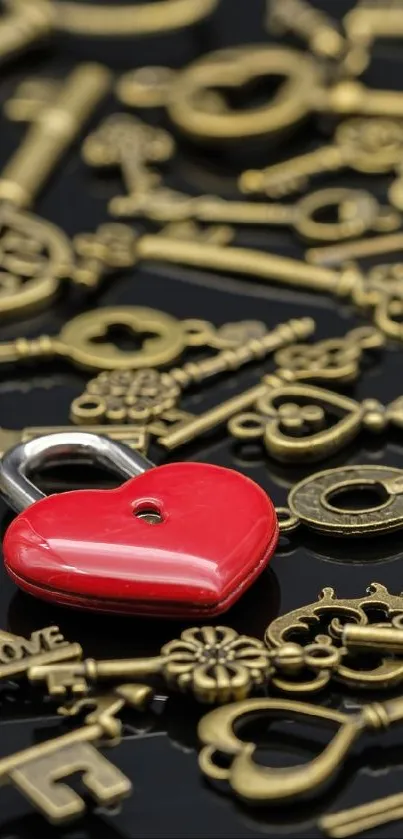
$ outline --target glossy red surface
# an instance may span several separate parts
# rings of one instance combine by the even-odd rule
[[[177,463],[155,468],[113,490],[81,490],[50,496],[32,505],[12,522],[6,534],[3,547],[7,571],[20,587],[36,596],[62,604],[101,611],[188,617],[219,614],[231,606],[264,568],[275,549],[278,537],[277,519],[271,500],[257,484],[235,471],[216,466],[198,463]],[[151,524],[135,514],[149,508],[157,510],[163,518],[159,524]]]

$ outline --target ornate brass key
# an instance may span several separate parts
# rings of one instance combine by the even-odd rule
[[[386,407],[376,399],[366,399],[360,402],[325,389],[303,384],[283,384],[259,398],[256,404],[256,410],[234,416],[229,423],[229,431],[237,440],[262,440],[269,455],[280,461],[292,463],[314,462],[330,456],[338,451],[358,436],[361,428],[377,434],[392,426],[403,428],[403,398],[399,397]],[[337,417],[330,425],[327,420],[332,413]]]
[[[364,732],[377,732],[403,719],[403,702],[401,698],[380,703],[364,705],[358,714],[347,714],[325,707],[283,699],[249,699],[210,711],[199,723],[198,732],[202,747],[199,757],[199,766],[204,775],[210,779],[227,781],[232,791],[244,801],[256,803],[284,803],[318,791],[340,771],[349,752]],[[331,722],[340,728],[320,754],[310,761],[293,767],[271,767],[256,763],[253,758],[257,746],[257,742],[249,742],[239,737],[240,726],[252,713],[255,720],[259,718],[267,723],[267,717],[273,715],[292,719],[305,718],[327,725]],[[215,759],[223,754],[232,762],[228,768]]]
[[[65,234],[47,221],[21,211],[29,207],[61,157],[78,134],[98,103],[108,90],[110,79],[109,71],[98,64],[85,64],[77,67],[57,90],[55,97],[41,109],[28,130],[26,138],[3,170],[0,180],[0,265],[2,270],[0,281],[0,313],[22,313],[36,306],[38,298],[51,299],[58,289],[61,278],[69,275],[72,269],[73,257],[71,246]]]
[[[87,715],[84,726],[0,760],[0,785],[11,783],[52,823],[59,824],[84,814],[86,806],[82,798],[65,784],[57,784],[60,779],[77,772],[83,772],[83,784],[99,804],[106,806],[114,805],[130,794],[132,786],[128,778],[96,750],[95,746],[102,744],[113,746],[120,742],[121,723],[116,715],[127,705],[142,710],[152,696],[151,689],[141,684],[118,686],[114,692],[91,700],[92,711]],[[79,712],[85,705],[77,703],[73,708],[65,711],[69,716]]]
[[[127,421],[146,422],[162,415],[176,406],[184,389],[194,383],[198,384],[215,376],[236,370],[244,364],[263,359],[266,355],[279,350],[280,346],[285,346],[307,337],[313,332],[316,323],[310,318],[291,319],[267,332],[263,323],[254,321],[226,324],[217,331],[217,339],[228,345],[215,355],[201,361],[187,363],[182,367],[163,372],[153,369],[146,369],[138,372],[130,371],[109,373],[105,371],[87,384],[85,392],[72,402],[71,417],[74,422],[122,422]],[[197,339],[197,326],[200,330],[199,337],[203,339],[203,322],[193,321],[193,337]],[[192,321],[186,321],[184,325],[192,326]]]
[[[143,659],[100,661],[89,659],[76,665],[33,667],[30,672],[30,680],[34,683],[46,683],[48,691],[54,696],[63,696],[67,693],[86,694],[92,685],[100,681],[128,681],[149,676],[161,676],[169,688],[182,692],[189,691],[202,703],[223,703],[248,695],[253,688],[264,683],[270,668],[270,656],[263,643],[255,638],[241,635],[231,628],[206,626],[183,630],[180,638],[164,644],[159,656]]]
[[[296,345],[275,354],[275,361],[278,367],[274,374],[265,375],[261,382],[248,390],[226,400],[215,407],[187,421],[180,421],[158,437],[158,443],[166,449],[173,450],[228,421],[259,402],[269,399],[271,392],[292,383],[317,381],[329,384],[352,382],[358,375],[361,356],[364,350],[377,349],[383,345],[384,339],[379,331],[371,327],[365,327],[352,331],[342,338],[330,339],[311,345]],[[251,437],[255,433],[256,427],[252,421]],[[229,429],[233,433],[233,428],[230,424]]]
[[[33,632],[29,638],[15,635],[0,629],[0,680],[16,679],[26,673],[31,666],[48,664],[75,659],[81,659],[82,649],[78,643],[68,643],[60,632],[58,626],[50,626],[43,629]]]
[[[56,337],[42,336],[32,339],[18,338],[11,342],[0,345],[0,363],[13,363],[34,358],[50,358],[56,356],[66,359],[79,366],[90,369],[126,369],[165,364],[175,359],[192,340],[192,334],[186,332],[186,324],[165,313],[144,307],[108,307],[92,310],[79,315],[66,323]],[[146,337],[141,349],[124,351],[117,346],[108,338],[109,328],[120,326],[134,336],[142,333],[152,337]]]
[[[367,277],[354,265],[348,265],[339,272],[326,267],[309,265],[302,261],[272,253],[244,248],[223,246],[213,244],[167,238],[159,234],[157,236],[145,235],[138,242],[138,257],[145,259],[152,259],[160,261],[174,261],[199,268],[205,268],[257,278],[295,288],[330,294],[343,299],[350,300],[359,308],[365,311],[372,310],[372,317],[377,327],[390,337],[399,340],[403,340],[403,329],[400,320],[403,309],[403,290],[400,283],[390,283],[387,287],[372,274]]]
[[[260,170],[247,170],[240,176],[239,186],[244,194],[263,193],[272,198],[278,198],[306,188],[313,176],[350,168],[368,174],[372,174],[392,171],[401,160],[403,148],[403,124],[399,121],[379,117],[375,119],[363,118],[355,118],[346,120],[337,127],[332,143],[321,146],[313,151],[267,167]]]
[[[161,181],[161,175],[149,166],[154,163],[164,162],[172,156],[175,146],[173,138],[165,130],[154,128],[127,113],[118,113],[110,116],[91,134],[85,140],[82,151],[85,162],[94,167],[107,168],[120,167],[127,194],[126,196],[115,196],[109,203],[109,209],[113,216],[128,216],[137,214],[131,209]],[[167,216],[166,222],[175,221],[174,217]]]
[[[293,227],[304,239],[320,241],[336,241],[361,235],[370,229],[384,230],[387,225],[391,229],[400,225],[400,214],[385,210],[369,192],[344,188],[323,189],[304,197],[295,204],[273,204],[226,200],[214,195],[191,196],[171,189],[158,187],[147,190],[143,189],[125,198],[113,198],[109,205],[110,212],[117,217],[143,217],[162,223],[185,221],[191,219],[201,222]],[[338,217],[335,222],[324,222],[320,220],[320,213],[332,207],[336,209]]]

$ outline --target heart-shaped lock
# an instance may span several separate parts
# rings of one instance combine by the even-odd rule
[[[89,610],[175,617],[213,616],[226,610],[238,599],[265,567],[274,552],[278,537],[277,517],[271,500],[256,483],[236,471],[208,464],[182,462],[156,467],[140,455],[109,439],[81,432],[51,434],[20,445],[4,455],[0,470],[1,490],[13,508],[22,511],[7,530],[3,545],[4,559],[9,576],[24,590],[45,600]],[[124,475],[138,475],[114,490],[79,490],[46,497],[26,478],[26,471],[57,459],[83,455]]]

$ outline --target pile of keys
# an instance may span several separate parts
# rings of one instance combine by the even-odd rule
[[[2,547],[5,570],[17,588],[46,604],[93,613],[176,621],[180,627],[154,657],[95,660],[52,625],[24,636],[0,630],[0,678],[3,698],[15,690],[65,718],[60,735],[0,759],[0,785],[11,784],[48,820],[56,825],[82,816],[88,803],[67,782],[78,771],[86,793],[101,807],[113,809],[132,793],[132,781],[100,751],[123,741],[127,715],[155,714],[156,696],[211,706],[198,719],[200,777],[223,786],[247,808],[254,803],[287,808],[309,796],[316,800],[344,768],[345,761],[363,733],[375,733],[403,721],[403,594],[391,594],[383,581],[373,583],[360,598],[337,598],[333,585],[325,586],[316,601],[270,619],[261,639],[226,626],[226,613],[261,579],[270,561],[298,539],[307,548],[314,537],[349,554],[353,538],[387,547],[403,529],[403,470],[386,462],[349,463],[349,454],[362,435],[400,435],[403,429],[403,390],[399,381],[394,399],[386,404],[375,393],[359,399],[351,391],[376,356],[380,362],[388,349],[403,353],[403,265],[386,258],[403,248],[403,91],[374,89],[362,83],[376,40],[403,38],[403,0],[359,0],[340,23],[306,0],[266,0],[263,23],[272,40],[242,44],[203,54],[184,67],[144,66],[115,74],[104,64],[81,62],[62,78],[23,78],[4,105],[4,119],[30,124],[0,175],[0,323],[17,322],[17,338],[0,341],[0,359],[5,371],[18,366],[29,382],[29,364],[52,361],[78,368],[85,377],[63,425],[0,429],[0,495],[16,515],[5,530]],[[91,295],[121,278],[136,280],[136,263],[145,260],[205,278],[205,271],[239,279],[247,296],[248,279],[270,288],[274,297],[285,286],[299,305],[301,292],[335,309],[348,304],[360,324],[335,337],[320,338],[321,318],[298,316],[267,324],[260,317],[217,323],[196,316],[181,318],[151,306],[133,304],[97,306]],[[54,0],[7,0],[0,24],[0,57],[5,60],[54,37],[135,39],[211,24],[226,0],[163,0],[121,5]],[[71,237],[52,221],[32,213],[32,205],[67,152],[78,142],[89,182],[99,183],[105,172],[120,176],[123,190],[105,200],[104,221]],[[171,165],[183,148],[228,150],[242,144],[243,157],[263,140],[266,162],[259,170],[251,159],[236,176],[236,199],[170,187]],[[338,731],[309,763],[281,768],[260,763],[256,754],[271,715],[330,723]],[[221,433],[234,447],[253,443],[273,471],[277,467],[286,492],[281,506],[243,472],[192,459],[194,449]],[[316,808],[315,824],[328,837],[346,837],[403,818],[403,792],[340,811]],[[103,467],[118,476],[122,486],[87,488],[45,495],[31,478],[36,469],[75,462]],[[233,243],[238,229],[246,228],[290,230],[304,250],[302,259]],[[321,116],[334,135],[307,153],[281,160],[282,149],[305,120]],[[256,383],[203,408],[205,384],[234,381],[244,368],[254,371]],[[58,333],[26,335],[20,319],[56,307],[65,314]],[[366,189],[319,183],[346,169],[367,177]],[[256,81],[281,77],[275,93],[253,93]],[[385,201],[375,195],[379,175],[391,175]],[[194,413],[186,408],[186,392],[197,394],[203,407]],[[380,256],[383,260],[366,270],[359,260]],[[115,336],[124,333],[132,338],[130,347]],[[247,86],[248,108],[238,104]]]

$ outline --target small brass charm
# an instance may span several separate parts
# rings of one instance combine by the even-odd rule
[[[277,508],[280,519],[280,531],[285,533],[294,530],[301,524],[315,531],[328,535],[343,537],[376,535],[393,532],[403,527],[403,471],[392,467],[366,464],[331,469],[316,473],[296,484],[288,495],[288,508]],[[338,505],[337,496],[352,488],[358,492],[370,488],[379,494],[379,503],[365,508],[355,509],[343,508],[342,499]]]

